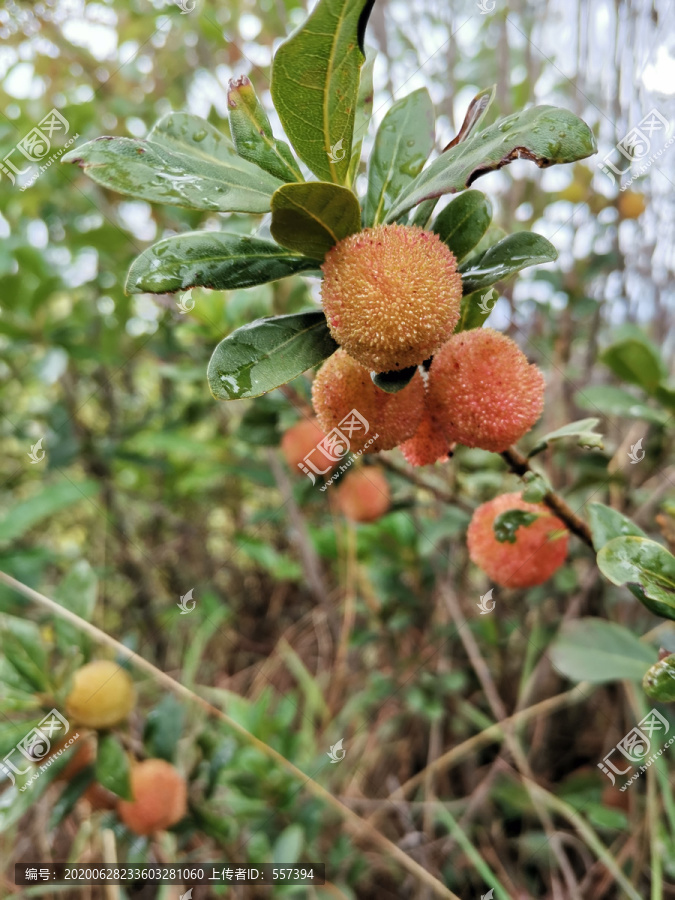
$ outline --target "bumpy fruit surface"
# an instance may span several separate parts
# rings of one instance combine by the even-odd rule
[[[329,251],[322,266],[324,277],[321,289],[324,309],[331,335],[355,359],[372,371],[382,372],[419,365],[451,336],[458,321],[462,292],[461,277],[457,271],[455,257],[437,235],[417,227],[398,225],[387,225],[369,228],[343,239]]]
[[[337,463],[324,455],[318,447],[319,442],[326,436],[315,418],[301,420],[289,428],[285,433],[281,442],[281,450],[289,466],[295,470],[302,463],[306,456],[314,451],[311,458],[316,467],[322,470],[333,467]]]
[[[336,493],[336,500],[338,507],[345,517],[351,521],[364,523],[375,521],[387,512],[390,506],[390,492],[387,480],[383,473],[376,467],[368,466],[345,475],[338,485]]]
[[[555,516],[542,504],[534,504],[523,501],[519,493],[503,494],[475,509],[468,531],[467,540],[470,558],[478,566],[497,584],[510,588],[527,588],[543,583],[564,563],[567,554],[568,534],[562,521]],[[537,514],[537,519],[530,525],[516,528],[514,543],[497,541],[492,525],[498,516],[510,510],[520,510]]]
[[[72,689],[66,701],[67,713],[76,723],[94,728],[107,728],[118,724],[126,719],[135,705],[135,693],[132,680],[126,671],[114,662],[102,660],[86,664],[75,673]]]
[[[424,466],[447,460],[454,447],[454,443],[450,444],[432,413],[427,406],[418,428],[413,437],[401,444],[400,449],[407,462],[414,466]]]
[[[504,451],[532,428],[543,410],[545,382],[541,371],[527,360],[514,341],[493,329],[479,328],[455,334],[435,355],[429,374],[429,404],[450,441],[495,452]]]
[[[345,424],[339,427],[349,438],[351,452],[373,453],[394,448],[414,434],[422,417],[424,401],[424,387],[419,371],[404,389],[394,394],[387,393],[374,384],[367,369],[359,364],[343,350],[338,350],[323,365],[315,377],[312,388],[312,402],[319,422],[326,434],[336,427],[355,409],[368,424],[368,432],[364,433],[365,427],[348,435]],[[379,435],[374,442],[365,446],[375,435]]]
[[[183,818],[187,810],[187,788],[185,780],[171,764],[161,759],[148,759],[133,766],[130,774],[132,801],[120,800],[118,804],[118,813],[123,822],[130,830],[139,835],[146,835],[169,828]]]

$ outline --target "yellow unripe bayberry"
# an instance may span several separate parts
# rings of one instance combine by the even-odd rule
[[[135,693],[133,683],[128,673],[115,662],[100,660],[85,665],[75,673],[72,689],[66,701],[67,713],[76,723],[93,728],[109,728],[125,720],[135,705]]]

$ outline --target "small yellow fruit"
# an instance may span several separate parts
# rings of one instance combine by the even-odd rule
[[[187,786],[185,780],[171,764],[161,759],[148,759],[133,766],[130,774],[132,801],[120,800],[118,804],[118,813],[121,819],[130,830],[139,835],[146,835],[169,828],[185,816],[187,809]]]
[[[75,673],[72,689],[66,701],[67,713],[76,723],[93,728],[107,728],[118,724],[126,719],[135,705],[135,693],[132,680],[126,671],[112,661],[100,660],[85,665]]]
[[[625,219],[636,219],[644,213],[646,206],[644,195],[638,192],[628,190],[620,193],[618,200],[618,207],[620,215]]]

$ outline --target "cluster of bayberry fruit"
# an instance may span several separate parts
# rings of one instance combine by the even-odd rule
[[[457,332],[463,287],[453,252],[435,234],[414,226],[387,225],[368,228],[337,243],[326,256],[323,266],[322,301],[329,329],[340,347],[322,366],[313,381],[312,400],[317,422],[301,423],[285,436],[283,447],[290,462],[300,464],[305,453],[356,409],[369,425],[368,434],[351,436],[350,451],[372,454],[398,447],[412,466],[425,466],[448,458],[456,444],[503,453],[531,429],[543,411],[544,378],[540,370],[528,360],[513,340],[489,327]],[[548,578],[565,559],[568,535],[563,524],[544,505],[527,503],[511,493],[477,509],[468,532],[470,557],[498,583],[511,587],[532,586]],[[337,491],[338,505],[347,516],[357,521],[373,521],[389,509],[389,492],[384,474],[371,467],[347,475]],[[529,526],[518,528],[513,538],[502,543],[494,535],[492,525],[498,513],[518,509],[531,514]],[[370,374],[400,372],[418,367],[404,388],[392,393],[378,387]]]
[[[84,665],[75,673],[72,688],[66,700],[66,710],[70,722],[74,727],[91,729],[78,742],[73,756],[60,775],[61,779],[70,780],[87,767],[92,765],[96,758],[98,732],[120,725],[127,719],[135,706],[136,696],[132,680],[125,670],[112,661],[100,660]],[[150,758],[140,760],[129,756],[129,776],[131,800],[122,799],[96,781],[89,784],[83,796],[96,809],[116,809],[120,819],[135,834],[145,836],[167,829],[182,819],[187,811],[187,783],[175,767],[164,759]]]

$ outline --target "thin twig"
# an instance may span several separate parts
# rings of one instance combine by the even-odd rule
[[[593,550],[593,544],[592,535],[589,527],[584,520],[577,516],[564,500],[554,491],[549,491],[543,498],[543,503],[565,523],[570,531],[582,540]],[[510,447],[500,454],[515,474],[522,476],[529,472],[533,472],[528,459],[514,447]]]

